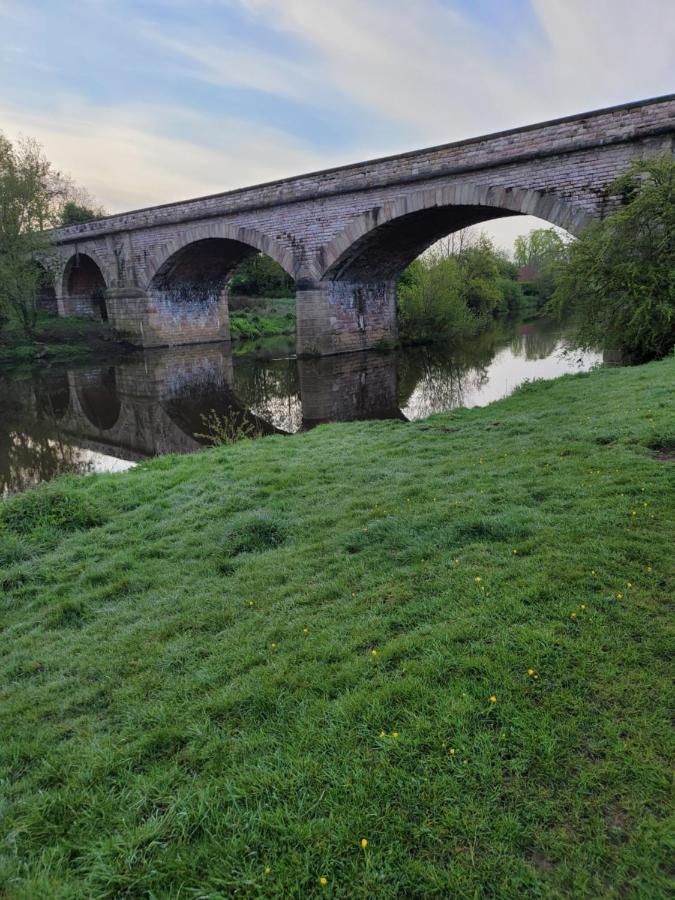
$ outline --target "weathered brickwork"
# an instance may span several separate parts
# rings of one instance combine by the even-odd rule
[[[55,281],[60,313],[72,310],[72,290],[64,273],[76,252],[93,258],[106,285],[106,310],[117,331],[143,346],[224,339],[230,335],[225,282],[248,253],[262,251],[278,261],[296,281],[298,304],[298,351],[323,354],[363,349],[396,337],[394,282],[401,270],[433,241],[461,227],[504,215],[533,214],[577,234],[590,221],[610,213],[614,200],[608,196],[607,186],[637,158],[672,153],[675,130],[675,96],[668,96],[388,158],[351,165],[206,197],[126,213],[56,231],[62,269]]]

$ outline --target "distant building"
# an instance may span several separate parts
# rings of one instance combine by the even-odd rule
[[[532,265],[526,265],[520,267],[517,272],[516,280],[520,283],[526,283],[534,281],[538,277],[539,273],[538,269]]]

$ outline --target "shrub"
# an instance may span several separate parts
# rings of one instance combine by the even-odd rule
[[[576,344],[581,347],[599,347],[613,360],[629,364],[640,363],[666,356],[675,347],[675,161],[671,157],[636,163],[628,173],[613,184],[611,191],[624,204],[615,213],[589,227],[569,249],[569,260],[554,295],[553,304],[559,313],[572,311],[577,321]]]

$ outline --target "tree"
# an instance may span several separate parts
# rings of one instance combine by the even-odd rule
[[[557,312],[572,312],[576,319],[576,343],[581,347],[599,347],[607,354],[631,365],[666,356],[675,347],[675,159],[667,157],[635,163],[627,174],[616,180],[610,188],[610,195],[621,204],[616,211],[603,220],[588,227],[570,248],[568,261],[554,295],[554,304]]]
[[[538,309],[544,308],[552,298],[560,272],[567,258],[569,244],[556,229],[552,228],[532,229],[526,236],[517,236],[514,242],[514,262],[518,268],[528,267],[534,274],[528,294],[532,296]]]
[[[38,258],[45,262],[53,252],[47,230],[63,223],[64,207],[82,202],[87,195],[75,186],[71,179],[54,170],[38,142],[29,138],[21,138],[14,144],[0,132],[0,325],[10,319],[17,321],[28,338],[34,338],[37,314],[37,298],[44,283],[45,269],[37,263]]]
[[[69,225],[85,223],[101,217],[105,213],[99,208],[95,208],[88,205],[71,200],[65,203],[62,211],[61,224],[65,226]]]

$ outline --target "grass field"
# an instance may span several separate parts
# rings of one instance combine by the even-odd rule
[[[296,302],[294,297],[273,299],[263,298],[233,298],[230,311],[230,322],[232,340],[250,340],[269,336],[294,334],[296,325]]]
[[[417,423],[387,422],[328,425],[296,437],[275,437],[142,465],[130,473],[63,480],[0,505],[0,563],[2,643],[0,703],[0,893],[12,898],[147,897],[555,897],[666,898],[672,850],[670,727],[674,521],[675,359],[646,366],[609,370],[526,386],[509,399],[483,409],[460,410]]]

